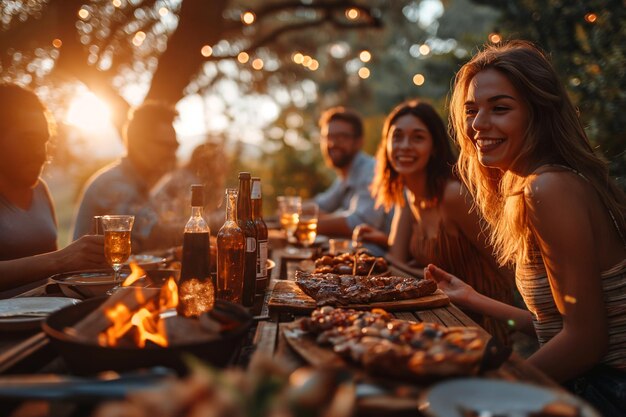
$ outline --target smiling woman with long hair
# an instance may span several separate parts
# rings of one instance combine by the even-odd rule
[[[427,268],[425,276],[436,280],[453,301],[466,308],[504,320],[513,320],[519,328],[537,335],[541,348],[528,360],[555,379],[562,382],[590,401],[606,415],[621,415],[626,408],[626,311],[623,307],[626,293],[625,195],[610,178],[606,163],[594,153],[572,103],[546,55],[532,44],[522,41],[513,41],[499,46],[488,46],[461,68],[457,75],[450,106],[452,125],[461,150],[458,165],[460,174],[490,227],[490,237],[501,264],[516,264],[516,283],[530,311],[522,311],[483,296],[454,276],[432,265]]]
[[[378,148],[376,172],[371,188],[377,206],[382,206],[388,211],[395,207],[393,223],[388,240],[387,235],[366,225],[359,227],[356,237],[363,240],[376,239],[389,246],[387,257],[396,265],[420,276],[427,263],[437,263],[459,275],[481,293],[507,303],[513,303],[513,281],[510,269],[498,267],[482,229],[480,218],[472,207],[472,201],[466,190],[453,173],[455,158],[443,121],[431,104],[418,100],[410,100],[399,105],[392,110],[384,123],[381,142]],[[493,335],[504,341],[508,338],[508,330],[505,324],[481,315],[471,315]]]

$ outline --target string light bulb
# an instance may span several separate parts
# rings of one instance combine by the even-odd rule
[[[589,13],[587,13],[584,17],[585,21],[586,21],[589,23],[595,23],[597,20],[597,16],[595,13],[591,12]]]
[[[209,45],[205,45],[201,48],[201,52],[202,56],[207,57],[211,56],[213,52],[212,47]]]
[[[359,17],[360,13],[358,9],[354,8],[350,8],[346,10],[345,15],[349,20],[355,20]]]
[[[490,34],[488,38],[491,43],[496,44],[500,43],[502,40],[502,39],[501,35],[497,32],[494,32]]]
[[[252,24],[256,20],[256,16],[253,12],[249,11],[245,11],[241,16],[241,20],[244,24],[248,25]]]

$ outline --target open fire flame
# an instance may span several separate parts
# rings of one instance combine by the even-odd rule
[[[146,300],[141,291],[135,291],[137,301],[141,307],[138,311],[133,312],[125,304],[120,302],[104,311],[105,316],[111,321],[112,325],[98,335],[98,343],[102,346],[114,347],[133,329],[135,345],[141,348],[146,346],[147,341],[166,348],[169,344],[166,331],[165,321],[161,316],[178,306],[178,290],[177,285],[173,277],[169,277],[161,289],[157,300]],[[123,287],[128,287],[144,276],[146,271],[134,263],[130,263],[131,273],[121,285]]]

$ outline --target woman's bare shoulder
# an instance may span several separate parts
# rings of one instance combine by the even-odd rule
[[[449,180],[445,185],[441,203],[441,206],[445,209],[451,209],[468,208],[472,206],[472,199],[467,190],[459,180]]]
[[[528,177],[524,189],[524,195],[527,203],[534,205],[540,204],[543,202],[553,202],[577,201],[581,203],[585,201],[580,198],[591,197],[595,195],[591,186],[582,176],[570,171],[563,170],[559,171],[549,171],[532,174]]]

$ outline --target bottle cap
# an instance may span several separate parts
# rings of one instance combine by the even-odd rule
[[[204,206],[204,185],[200,184],[194,184],[192,185],[191,186],[191,191],[192,195],[191,200],[191,206],[196,207],[200,207]]]
[[[239,175],[239,179],[250,179],[251,175],[249,172],[240,172]]]

